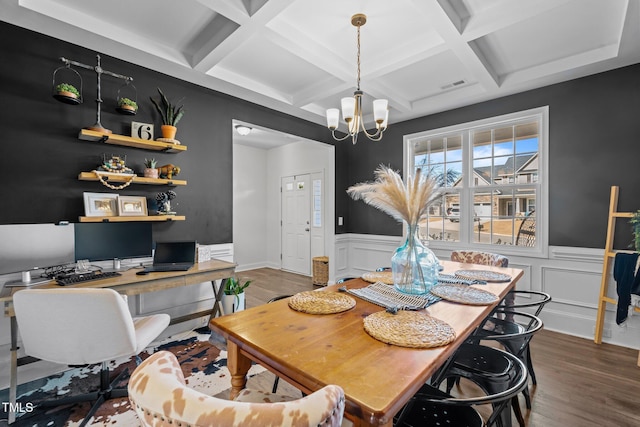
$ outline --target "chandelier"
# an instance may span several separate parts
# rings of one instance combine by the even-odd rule
[[[373,101],[373,109],[376,126],[376,132],[369,134],[365,127],[362,115],[362,99],[363,93],[360,88],[360,27],[366,23],[366,15],[362,14],[356,14],[351,17],[351,24],[357,27],[357,85],[353,97],[346,97],[341,99],[341,105],[343,120],[347,123],[348,132],[344,137],[338,138],[335,132],[338,126],[339,120],[339,110],[336,108],[326,110],[327,124],[328,128],[331,130],[333,138],[338,141],[342,141],[349,137],[353,138],[351,143],[356,144],[359,132],[363,132],[370,140],[377,141],[381,140],[383,133],[387,128],[388,116],[388,100],[384,99],[377,99]]]

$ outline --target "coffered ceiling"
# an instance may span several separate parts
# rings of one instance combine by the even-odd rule
[[[1,20],[67,41],[308,120],[325,124],[325,109],[339,106],[341,97],[352,95],[356,82],[356,29],[349,20],[354,13],[365,13],[369,19],[361,31],[361,87],[364,92],[365,113],[369,115],[372,97],[390,99],[389,123],[397,122],[584,76],[640,62],[640,0],[201,0],[1,0]]]

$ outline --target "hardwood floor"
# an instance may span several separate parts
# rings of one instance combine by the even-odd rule
[[[638,350],[606,344],[596,345],[592,340],[575,337],[547,330],[543,330],[532,339],[531,348],[538,386],[531,386],[532,408],[527,410],[521,397],[521,404],[527,427],[600,427],[605,426],[625,427],[640,426],[640,368],[636,366]],[[274,296],[299,292],[319,288],[312,284],[311,278],[277,270],[264,268],[237,273],[240,278],[254,280],[246,294],[247,308],[265,303]]]

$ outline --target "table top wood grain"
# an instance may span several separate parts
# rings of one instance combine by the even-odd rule
[[[474,306],[442,301],[431,306],[422,312],[448,322],[456,332],[456,339],[452,344],[432,349],[414,349],[385,344],[373,338],[364,331],[362,319],[370,314],[385,309],[354,296],[357,304],[354,308],[342,313],[325,315],[307,314],[290,309],[285,299],[210,320],[210,328],[227,338],[229,347],[228,361],[232,372],[232,394],[243,387],[241,376],[248,359],[260,364],[307,393],[312,392],[328,384],[338,384],[344,389],[347,399],[346,416],[362,425],[391,425],[392,417],[466,338],[495,305]],[[444,261],[445,273],[452,274],[459,269],[489,269],[512,276],[509,282],[473,286],[492,292],[502,299],[524,273],[519,269],[481,266]],[[363,287],[370,284],[360,279],[354,279],[341,284],[321,288],[317,292],[336,292],[339,286],[345,285],[349,288]]]

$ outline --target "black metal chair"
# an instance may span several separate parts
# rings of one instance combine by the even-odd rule
[[[547,293],[539,291],[519,290],[513,290],[508,293],[512,295],[512,298],[505,299],[500,307],[501,308],[506,310],[517,311],[522,308],[535,308],[534,315],[538,317],[544,307],[544,306],[552,300],[552,297]],[[530,376],[533,384],[536,386],[537,382],[530,352],[530,346],[527,344],[526,353],[526,361]],[[515,302],[518,301],[517,297],[527,298],[528,300],[524,302]]]
[[[436,385],[425,384],[410,400],[400,412],[394,421],[394,426],[410,427],[437,426],[476,427],[497,425],[502,426],[505,417],[511,417],[509,403],[526,387],[528,375],[525,364],[514,355],[500,349],[474,344],[465,343],[459,349],[464,353],[472,353],[482,356],[483,360],[495,371],[493,381],[482,396],[455,397],[440,390],[436,386],[450,375],[456,375],[455,371],[448,369],[441,371],[439,381]],[[492,412],[485,422],[474,406],[492,404]]]
[[[529,343],[535,333],[542,329],[544,323],[538,317],[531,314],[502,309],[496,309],[493,316],[487,317],[466,342],[478,345],[483,340],[497,341],[510,353],[527,365],[529,354]],[[485,392],[490,393],[494,390],[496,380],[500,383],[500,379],[504,374],[503,367],[496,367],[484,357],[479,357],[476,351],[462,345],[445,367],[445,371],[436,378],[439,382],[442,378],[447,378],[447,393],[451,390],[455,382],[460,378],[467,378],[480,386]],[[515,395],[512,404],[520,426],[525,425],[518,401]],[[526,385],[522,390],[528,408],[532,407],[528,388]]]
[[[355,279],[355,277],[343,277],[345,278],[338,279],[336,282],[336,284],[341,284],[347,281]]]

